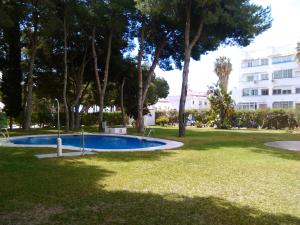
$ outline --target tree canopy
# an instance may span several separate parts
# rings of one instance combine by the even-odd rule
[[[24,122],[24,128],[29,128],[31,124],[31,111],[37,109],[35,98],[45,99],[50,103],[55,98],[64,103],[65,121],[65,128],[78,129],[80,124],[80,113],[92,106],[99,106],[99,129],[102,121],[104,108],[113,104],[118,108],[137,119],[139,132],[143,131],[143,116],[148,106],[155,103],[159,97],[166,97],[168,93],[168,85],[165,80],[155,76],[155,68],[159,67],[164,70],[183,69],[183,79],[179,113],[180,129],[180,136],[184,135],[184,109],[187,89],[190,59],[199,60],[202,55],[215,50],[221,45],[235,45],[246,46],[258,35],[271,26],[270,8],[264,8],[247,0],[230,0],[226,1],[214,0],[121,0],[89,0],[85,1],[77,0],[14,0],[0,2],[0,69],[3,74],[1,90],[6,112],[12,118],[22,117]]]

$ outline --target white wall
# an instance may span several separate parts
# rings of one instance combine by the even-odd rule
[[[155,125],[155,109],[149,109],[149,113],[146,115],[144,115],[144,125],[146,126],[150,126]]]

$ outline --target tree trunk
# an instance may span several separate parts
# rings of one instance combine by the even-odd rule
[[[126,125],[126,118],[124,106],[124,89],[125,81],[125,77],[123,77],[122,82],[120,89],[120,102],[122,117],[122,121],[124,128]]]
[[[68,73],[68,66],[67,57],[68,59],[67,50],[67,31],[66,14],[64,17],[64,77],[63,94],[63,98],[65,113],[65,131],[68,132],[69,130],[69,110],[67,100],[67,91]]]
[[[108,41],[107,52],[105,66],[104,74],[103,85],[102,90],[100,94],[100,104],[99,119],[102,119],[100,120],[99,121],[99,127],[101,127],[101,131],[105,130],[103,126],[102,128],[103,116],[104,100],[106,89],[108,79],[109,71],[110,62],[111,56],[111,48],[113,32],[114,31],[110,30]]]
[[[143,83],[142,64],[142,60],[144,49],[144,30],[142,27],[141,34],[141,38],[139,50],[138,55],[138,110],[137,121],[136,126],[137,124],[137,130],[139,133],[143,133],[144,131],[144,127],[143,108]]]
[[[185,119],[185,106],[187,93],[188,83],[189,68],[190,60],[190,52],[186,52],[185,54],[185,58],[183,71],[182,78],[182,84],[180,100],[179,109],[179,137],[185,136],[185,124],[186,126]]]
[[[160,54],[162,50],[165,46],[166,45],[166,41],[164,40],[158,45],[157,46],[155,50],[154,57],[151,67],[147,73],[147,78],[144,84],[143,90],[143,94],[142,103],[144,104],[145,101],[147,96],[148,90],[150,86],[153,76],[155,69],[158,63]]]
[[[197,42],[199,40],[202,33],[204,22],[205,21],[201,20],[198,26],[197,31],[195,35],[191,41],[190,40],[190,35],[191,13],[191,0],[187,0],[189,1],[186,1],[186,14],[185,35],[185,49],[184,66],[182,76],[182,87],[180,100],[179,107],[179,134],[178,132],[179,137],[181,137],[185,136],[185,105],[187,93],[188,78],[189,72],[189,66],[190,62],[191,52],[193,48]]]
[[[30,60],[30,65],[28,77],[28,85],[27,83],[28,89],[26,99],[25,115],[23,128],[27,131],[30,129],[31,123],[32,105],[32,100],[33,82],[33,73],[35,60],[36,50],[36,43],[33,43],[32,46],[32,54]]]
[[[76,107],[79,107],[80,98],[82,97],[83,91],[83,77],[85,70],[86,64],[86,60],[87,50],[85,50],[85,51],[80,68],[77,74],[75,74],[75,99],[71,105],[71,130],[73,131],[77,129],[77,127],[75,123],[76,121],[75,117],[76,115]]]
[[[33,33],[31,39],[31,53],[29,66],[28,81],[27,85],[28,89],[26,99],[25,115],[23,128],[27,131],[30,129],[31,123],[32,105],[32,101],[33,81],[33,73],[35,60],[37,44],[37,29],[38,23],[37,0],[34,5],[33,14]]]
[[[179,137],[185,136],[185,107],[187,92],[188,79],[189,69],[190,57],[191,53],[190,44],[190,30],[191,10],[191,0],[189,0],[190,1],[187,1],[186,10],[186,14],[185,35],[185,51],[184,66],[182,76],[182,84],[180,100],[179,107]]]
[[[165,46],[167,41],[163,40],[156,46],[156,48],[154,54],[154,58],[152,62],[152,64],[147,74],[145,81],[143,85],[142,63],[142,59],[144,50],[144,31],[142,28],[141,35],[141,40],[140,47],[138,55],[138,91],[139,89],[138,96],[138,115],[137,124],[138,132],[143,133],[144,131],[144,125],[143,108],[147,95],[153,76],[156,67],[158,63],[160,54],[162,50]]]
[[[95,79],[96,77],[97,90],[99,98],[99,112],[98,116],[99,120],[99,124],[98,126],[99,132],[103,132],[104,127],[102,127],[103,117],[104,100],[106,89],[108,78],[109,73],[109,69],[111,54],[111,48],[113,32],[114,31],[110,30],[109,35],[108,42],[106,59],[105,66],[103,83],[102,87],[101,84],[98,71],[98,62],[95,43],[95,38],[96,28],[94,27],[92,34],[92,48],[94,61]]]
[[[98,96],[99,100],[99,109],[98,118],[99,122],[98,126],[98,130],[101,131],[102,126],[100,126],[100,121],[102,121],[102,114],[100,112],[100,97],[102,90],[101,84],[98,71],[98,61],[96,49],[95,42],[96,42],[95,38],[96,32],[96,27],[94,27],[92,33],[92,49],[94,64],[94,71],[96,83]]]

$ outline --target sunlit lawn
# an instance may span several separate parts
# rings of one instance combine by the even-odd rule
[[[128,224],[132,225],[151,224],[202,224],[233,225],[246,224],[250,225],[261,224],[300,224],[300,153],[272,149],[264,146],[263,142],[278,140],[300,140],[300,135],[289,134],[284,131],[225,131],[209,129],[188,129],[186,138],[176,138],[177,130],[173,128],[156,128],[154,136],[182,141],[186,144],[182,149],[152,152],[118,153],[100,153],[95,156],[71,158],[48,159],[40,160],[35,158],[33,154],[45,152],[54,152],[54,149],[0,148],[0,224],[80,224],[84,225],[99,224]],[[32,133],[47,133],[51,131],[39,130]]]

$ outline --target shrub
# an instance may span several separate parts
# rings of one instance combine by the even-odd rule
[[[5,112],[0,112],[0,128],[7,128],[8,124],[8,120]]]
[[[155,113],[155,117],[158,118],[162,116],[168,117],[167,112],[168,111],[156,111]]]
[[[233,114],[232,126],[236,127],[253,128],[257,128],[278,129],[282,129],[286,128],[293,129],[299,125],[299,122],[297,122],[297,114],[295,110],[271,109],[273,110],[267,109],[260,109],[262,110],[250,111],[245,111],[241,110],[235,111],[234,116]]]
[[[86,126],[90,126],[97,125],[98,123],[98,113],[85,113],[81,115],[81,123]]]
[[[213,119],[213,123],[218,127],[216,128],[226,129],[230,127],[232,122],[232,117],[234,113],[234,106],[233,101],[231,97],[222,86],[221,87],[219,83],[215,86],[213,86],[209,87],[208,94],[208,99],[210,103],[210,107],[211,115]]]
[[[165,117],[169,118],[168,119],[168,124],[170,124],[175,125],[173,124],[178,123],[178,111],[174,109],[173,109],[169,111],[156,111],[155,114],[156,118]]]
[[[169,119],[169,123],[173,125],[176,123],[178,123],[178,111],[174,109],[169,111],[168,111],[167,115]]]
[[[169,123],[169,118],[166,116],[161,116],[156,119],[156,124],[159,124],[160,126],[164,126]]]
[[[196,121],[195,126],[198,128],[202,128],[203,126],[202,122]]]
[[[107,122],[108,127],[109,126],[120,125],[123,123],[122,118],[122,113],[118,111],[114,112],[104,112],[103,115],[103,121]],[[98,123],[98,113],[86,113],[81,115],[82,123],[83,124],[87,126],[97,125]],[[127,118],[126,118],[127,120],[129,119]]]

